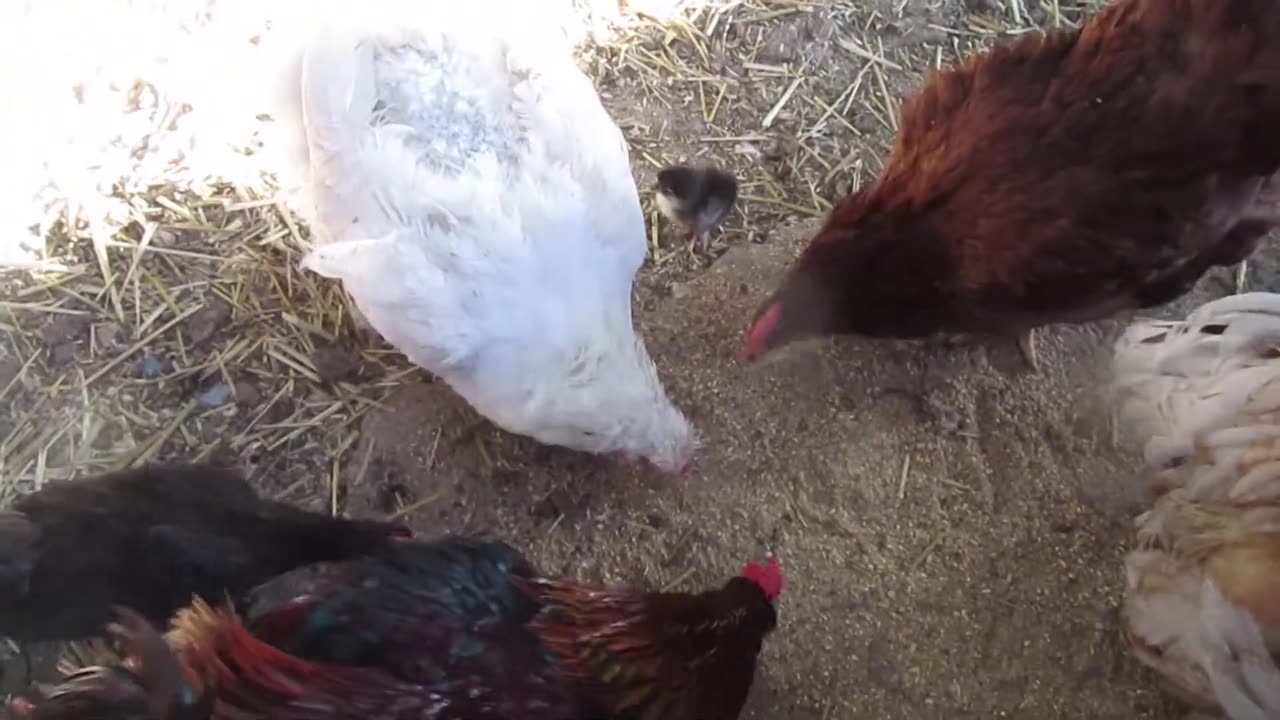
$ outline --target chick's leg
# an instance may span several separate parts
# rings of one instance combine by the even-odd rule
[[[691,253],[700,252],[705,252],[709,244],[709,233],[706,229],[699,226],[694,226],[688,234],[689,250]]]

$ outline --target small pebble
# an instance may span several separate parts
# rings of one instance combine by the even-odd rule
[[[53,346],[50,356],[50,361],[54,367],[60,367],[66,365],[74,360],[78,350],[77,344],[73,341],[59,343]]]
[[[235,393],[237,401],[240,405],[247,406],[254,406],[258,404],[261,399],[261,395],[256,386],[249,382],[245,381],[237,381],[235,384]]]
[[[358,352],[348,347],[336,345],[325,345],[317,348],[311,358],[317,373],[324,382],[333,383],[353,379],[359,374],[362,360]]]
[[[231,319],[232,307],[224,301],[215,297],[209,301],[201,308],[190,316],[184,323],[191,344],[196,345],[202,344],[213,337]]]
[[[549,495],[536,501],[533,505],[531,510],[531,514],[538,518],[545,520],[554,520],[563,515],[553,496]]]
[[[108,350],[117,348],[121,346],[120,339],[120,327],[114,323],[97,326],[94,330],[94,336],[96,341],[99,346]]]
[[[138,376],[145,379],[150,379],[158,376],[164,372],[165,364],[163,360],[147,354],[138,364]]]
[[[204,407],[217,407],[225,404],[232,398],[232,388],[225,383],[219,382],[202,392],[198,397],[198,404]]]

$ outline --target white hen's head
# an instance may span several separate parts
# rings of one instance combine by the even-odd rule
[[[474,389],[502,400],[479,410],[506,429],[533,437],[543,443],[646,462],[664,473],[681,473],[689,467],[700,442],[689,420],[669,399],[643,341],[636,332],[631,311],[632,282],[648,249],[645,222],[621,135],[614,127],[606,138],[616,146],[608,152],[599,145],[583,144],[579,160],[589,166],[602,154],[615,153],[617,177],[583,179],[574,172],[587,172],[573,163],[560,169],[567,177],[558,194],[535,188],[520,194],[520,233],[531,240],[518,246],[538,249],[520,260],[536,271],[522,268],[501,307],[521,306],[520,322],[505,335],[516,343],[500,362],[508,366],[499,381]]]
[[[679,473],[688,468],[699,445],[695,430],[684,415],[669,399],[641,339],[633,335],[599,347],[579,347],[572,362],[558,366],[562,370],[542,376],[530,390],[529,403],[522,409],[527,425],[523,431],[542,442],[598,454],[616,454],[628,459],[646,461],[662,472]]]

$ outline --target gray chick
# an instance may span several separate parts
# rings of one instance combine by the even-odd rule
[[[708,244],[708,233],[726,218],[732,210],[737,197],[737,181],[733,175],[713,167],[672,166],[662,169],[657,176],[657,206],[661,213],[669,219],[689,229],[690,251],[696,247],[705,251]]]

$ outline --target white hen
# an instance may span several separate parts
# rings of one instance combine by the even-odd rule
[[[335,31],[306,50],[302,70],[302,108],[309,150],[316,247],[304,260],[304,267],[342,281],[367,321],[411,360],[443,378],[475,408],[506,430],[574,449],[644,458],[666,472],[686,468],[698,443],[690,423],[670,401],[631,319],[631,286],[646,253],[645,225],[624,139],[559,36],[529,14],[512,18],[520,3],[468,12],[457,3],[416,3],[417,11],[391,21]]]
[[[1126,559],[1127,590],[1125,608],[1128,634],[1138,658],[1157,671],[1182,698],[1204,707],[1222,710],[1236,720],[1280,718],[1280,602],[1280,456],[1280,294],[1251,293],[1229,297],[1201,306],[1183,322],[1146,321],[1133,324],[1116,344],[1114,386],[1121,421],[1144,442],[1144,456],[1153,473],[1153,507],[1137,519],[1140,548]]]

